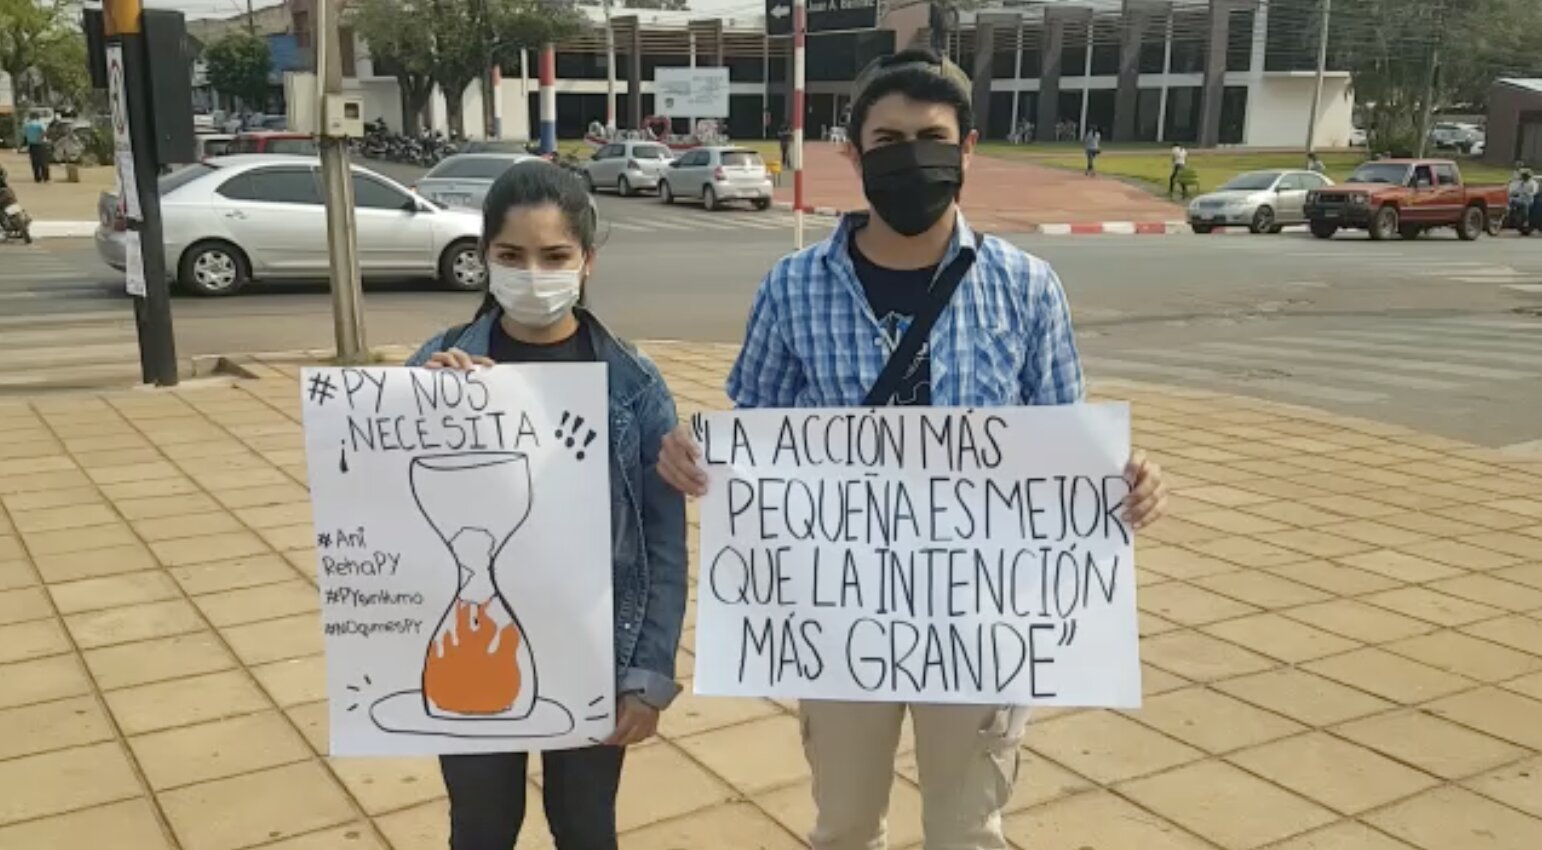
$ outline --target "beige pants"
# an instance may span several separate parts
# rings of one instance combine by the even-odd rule
[[[1001,810],[1011,797],[1018,766],[1018,747],[1027,719],[1027,709],[987,706],[804,701],[800,704],[804,749],[812,771],[817,820],[810,841],[814,850],[885,850],[886,820],[898,743],[905,711],[911,712],[922,795],[925,850],[1002,850],[1008,846],[1001,833]]]

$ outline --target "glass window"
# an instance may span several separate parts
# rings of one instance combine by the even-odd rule
[[[427,174],[424,179],[447,179],[494,180],[515,163],[512,159],[501,157],[460,156],[446,159]]]
[[[1434,186],[1434,179],[1430,167],[1426,165],[1419,165],[1414,169],[1413,176],[1413,184],[1416,186],[1422,185],[1429,186]]]
[[[272,139],[267,142],[266,153],[310,156],[319,155],[319,149],[315,140],[309,139]]]
[[[300,167],[271,167],[247,171],[225,182],[217,191],[221,195],[231,199],[257,202],[318,205],[323,203],[315,173],[312,169]]]
[[[1281,178],[1275,190],[1280,192],[1295,191],[1301,191],[1310,188],[1315,188],[1315,185],[1309,185],[1302,175],[1294,174],[1290,174]]]
[[[1460,184],[1458,173],[1455,166],[1450,164],[1435,164],[1434,171],[1438,185],[1443,186],[1455,186]]]
[[[753,151],[741,150],[726,151],[721,154],[722,165],[726,167],[739,167],[744,168],[763,167],[764,163],[759,154]]]
[[[666,146],[655,144],[637,144],[632,147],[631,152],[632,158],[640,160],[660,160],[669,158],[669,151]]]
[[[164,197],[197,179],[215,171],[216,167],[205,164],[191,164],[158,179],[159,192]]]
[[[1277,172],[1249,172],[1236,177],[1221,186],[1219,191],[1261,191],[1271,188],[1279,176]],[[1282,184],[1281,189],[1285,188]]]
[[[355,173],[353,179],[355,207],[361,209],[403,210],[407,209],[411,199],[401,192],[369,176]]]
[[[1230,13],[1228,21],[1228,39],[1225,63],[1226,71],[1245,72],[1251,69],[1252,50],[1255,22],[1255,13],[1251,10],[1235,10]]]
[[[1325,187],[1328,183],[1326,179],[1322,176],[1317,174],[1303,174],[1298,176],[1306,189],[1317,189]]]
[[[1406,165],[1391,163],[1366,163],[1355,170],[1347,182],[1354,183],[1403,185],[1409,173]]]

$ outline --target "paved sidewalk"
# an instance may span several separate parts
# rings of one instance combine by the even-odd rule
[[[17,194],[21,204],[41,227],[38,236],[79,235],[74,233],[58,234],[48,226],[55,222],[90,222],[93,228],[97,219],[97,204],[100,192],[114,189],[116,182],[115,172],[109,167],[81,168],[79,183],[67,183],[65,165],[55,164],[52,168],[52,182],[38,185],[32,181],[30,164],[27,156],[9,148],[0,149],[0,165],[4,166],[10,184]]]
[[[972,224],[980,229],[1014,233],[1035,232],[1043,225],[1088,225],[1112,221],[1120,225],[1111,232],[1123,232],[1123,225],[1131,223],[1159,224],[1184,220],[1184,207],[1157,199],[1147,192],[1110,177],[1089,178],[1062,170],[1036,165],[1020,160],[977,155],[972,162],[962,194],[962,205]],[[808,143],[805,154],[805,203],[812,208],[842,212],[867,208],[857,173],[835,143]],[[782,175],[775,199],[790,203],[793,199],[793,182],[790,172]]]
[[[1006,829],[1015,847],[1036,850],[1536,850],[1542,840],[1542,465],[1383,425],[1230,397],[1137,384],[1101,383],[1101,394],[1133,400],[1138,438],[1169,467],[1180,498],[1140,547],[1146,704],[1139,712],[1042,710],[1031,727]],[[260,379],[166,392],[36,397],[0,403],[0,849],[227,850],[260,846],[290,850],[443,850],[447,823],[442,784],[430,759],[326,759],[322,650],[294,366],[257,366]],[[663,719],[663,737],[629,756],[619,814],[627,850],[781,850],[798,847],[813,815],[796,722],[788,707],[764,700],[697,699],[687,694]],[[651,345],[687,413],[719,405],[731,348]],[[895,779],[893,847],[918,847],[920,813],[913,758],[903,757]],[[550,848],[538,805],[531,805],[525,848]],[[681,651],[682,677],[692,673],[691,653]]]

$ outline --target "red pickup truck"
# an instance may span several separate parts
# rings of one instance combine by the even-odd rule
[[[1457,164],[1448,160],[1414,160],[1390,159],[1363,163],[1345,183],[1308,193],[1304,210],[1314,237],[1328,239],[1341,229],[1366,229],[1373,240],[1415,239],[1427,229],[1453,227],[1461,239],[1471,241],[1485,232],[1496,235],[1504,221],[1508,203],[1507,189],[1502,186],[1466,187]]]

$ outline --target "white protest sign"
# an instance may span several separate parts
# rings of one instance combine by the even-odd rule
[[[712,482],[700,510],[702,532],[695,675],[698,694],[900,702],[1136,707],[1140,702],[1139,634],[1131,530],[1119,515],[1129,488],[1121,474],[1129,453],[1129,410],[1123,403],[969,411],[940,409],[749,411],[707,414],[694,420]]]
[[[614,728],[614,665],[606,372],[600,363],[499,366],[467,373],[403,368],[320,368],[303,370],[301,388],[325,635],[331,745],[333,755],[441,754],[559,749],[590,745],[607,737]]]
[[[703,117],[726,118],[729,114],[730,81],[728,68],[718,67],[657,68],[654,73],[654,94],[656,109],[660,114],[673,117]]]
[[[145,276],[142,253],[141,236],[140,231],[129,231],[125,234],[125,289],[128,294],[137,297],[145,297],[147,293],[147,284]]]

